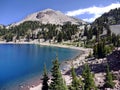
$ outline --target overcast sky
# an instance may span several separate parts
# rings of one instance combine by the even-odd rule
[[[56,10],[58,10],[66,14],[67,15],[76,17],[84,20],[90,22],[94,21],[95,19],[105,12],[107,12],[111,9],[117,8],[120,7],[120,3],[119,2],[120,0],[0,0],[0,24],[2,24],[7,25],[12,23],[17,22],[23,19],[28,15],[35,12],[43,10],[49,8]]]

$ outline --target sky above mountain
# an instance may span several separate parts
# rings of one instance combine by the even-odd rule
[[[49,8],[56,10],[58,10],[66,14],[67,15],[76,17],[84,20],[90,22],[94,21],[95,19],[105,12],[107,12],[111,9],[113,9],[119,7],[120,7],[120,0],[0,0],[0,10],[1,8],[0,17],[0,24],[2,24],[6,25],[11,24],[15,22],[17,22],[23,19],[28,15],[33,13],[36,12]]]

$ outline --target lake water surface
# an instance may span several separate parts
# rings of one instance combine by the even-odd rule
[[[53,47],[45,46],[25,44],[0,44],[0,86],[3,86],[11,82],[18,81],[19,81],[19,79],[29,76],[33,74],[42,73],[43,69],[44,62],[46,65],[48,70],[50,70],[52,64],[52,60],[54,60],[56,56],[56,52],[58,55],[59,61],[61,62],[65,60],[71,59],[80,54],[80,51],[72,49],[64,48]]]

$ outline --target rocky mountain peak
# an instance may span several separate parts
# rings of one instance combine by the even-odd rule
[[[15,25],[19,25],[19,24],[24,22],[27,21],[38,21],[43,24],[49,24],[47,23],[51,24],[62,25],[67,22],[71,22],[71,24],[75,24],[80,25],[81,24],[85,24],[87,23],[83,21],[72,17],[66,15],[59,11],[57,11],[50,9],[45,9],[45,10],[37,12],[27,16],[26,18],[19,22],[14,24]]]
[[[57,12],[51,9],[46,9],[38,13],[37,14],[36,18],[39,19],[46,16],[46,15],[50,16],[54,15],[58,15],[55,13]]]

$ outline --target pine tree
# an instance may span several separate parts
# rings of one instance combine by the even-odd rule
[[[53,90],[68,90],[64,80],[63,80],[61,72],[59,68],[60,65],[58,61],[58,59],[56,56],[56,60],[53,61],[53,66],[51,71],[52,75],[52,80],[51,78],[52,81],[50,85],[50,88],[48,89]]]
[[[94,57],[98,58],[96,57],[98,57],[98,52],[97,48],[98,49],[96,44],[93,48],[93,53]]]
[[[93,74],[92,74],[88,64],[85,64],[83,71],[82,76],[84,79],[84,90],[96,90],[96,88],[95,83],[93,78]]]
[[[107,32],[107,36],[111,36],[111,31],[109,25],[106,25]]]
[[[88,40],[92,39],[93,35],[93,32],[91,27],[88,31],[87,37],[87,41]]]
[[[42,81],[43,79],[42,86],[42,90],[48,90],[49,86],[48,87],[48,82],[49,78],[47,72],[46,65],[44,65],[44,70],[43,77]]]
[[[73,66],[72,65],[71,72],[72,78],[72,82],[71,89],[70,90],[82,90],[83,88],[83,84],[81,80],[81,79],[78,78],[76,74]],[[80,88],[81,88],[82,89],[80,89]]]
[[[84,36],[88,36],[88,32],[87,27],[85,24],[84,31]]]
[[[112,78],[112,74],[110,72],[108,64],[107,64],[106,77],[106,78],[104,86],[106,88],[113,88],[114,87],[114,83]]]
[[[99,58],[104,58],[105,57],[107,53],[106,54],[105,42],[101,41],[99,43],[98,41],[98,45],[97,43],[93,48],[93,53],[94,57]]]
[[[63,36],[62,32],[60,32],[57,37],[57,42],[62,42]]]

